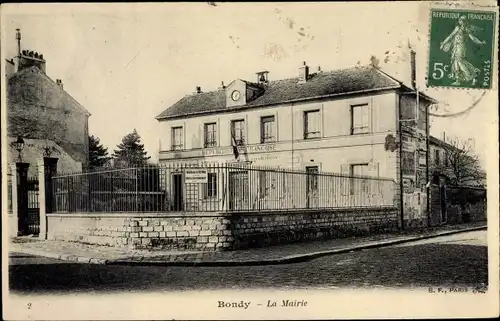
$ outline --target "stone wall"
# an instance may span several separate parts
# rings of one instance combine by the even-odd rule
[[[59,146],[77,162],[82,163],[84,169],[88,162],[88,112],[62,88],[36,67],[30,67],[14,74],[8,78],[7,86],[7,128],[8,136],[15,137],[21,136],[25,138],[52,141]]]
[[[210,250],[224,247],[229,248],[231,239],[227,237],[230,233],[228,226],[229,222],[222,213],[180,213],[162,214],[130,213],[122,214],[118,213],[74,214],[52,214],[47,214],[48,222],[48,239],[70,241],[92,244],[115,246],[127,246],[135,248],[154,248],[183,250],[187,249]]]
[[[398,230],[398,209],[386,208],[299,211],[293,212],[217,213],[188,213],[146,214],[142,213],[112,214],[99,213],[93,214],[48,214],[48,239],[69,241],[112,246],[125,246],[136,248],[210,251],[228,249],[237,249],[266,246],[312,240],[319,240],[371,234]]]
[[[260,247],[279,244],[285,244],[297,242],[340,238],[373,234],[394,231],[398,230],[398,209],[392,208],[339,209],[333,210],[315,210],[279,213],[266,212],[233,214],[229,218],[231,225],[234,242],[231,247],[235,249],[254,247]]]
[[[30,139],[24,138],[25,144],[22,153],[22,161],[30,164],[28,171],[28,176],[31,177],[38,175],[37,162],[39,159],[45,157],[45,148],[48,148],[52,157],[58,158],[57,169],[57,173],[69,173],[80,172],[83,168],[81,162],[76,161],[59,146],[52,141],[37,139]],[[17,161],[18,153],[12,144],[18,137],[7,137],[8,154],[8,163],[10,164]]]
[[[446,206],[443,220],[441,215],[441,194],[438,186],[434,185],[431,188],[431,198],[430,202],[431,212],[431,225],[434,226],[442,224],[457,224],[465,222],[473,222],[486,221],[487,211],[486,190],[477,188],[469,188],[465,187],[461,188],[453,187],[445,187],[445,200]]]

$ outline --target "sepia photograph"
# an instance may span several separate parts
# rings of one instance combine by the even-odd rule
[[[226,2],[31,4],[5,4],[1,5],[2,103],[2,250],[3,318],[9,320],[223,319],[277,319],[491,317],[499,316],[498,7],[495,1],[428,2],[424,1],[230,3]]]

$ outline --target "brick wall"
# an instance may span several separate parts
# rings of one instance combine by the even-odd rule
[[[13,137],[21,136],[30,139],[40,139],[53,141],[58,145],[77,162],[81,162],[84,168],[88,162],[88,116],[74,99],[58,85],[35,67],[22,70],[8,78],[7,95],[7,126],[8,136]]]
[[[397,230],[398,210],[392,207],[387,208],[299,211],[295,212],[271,213],[260,212],[252,213],[177,213],[152,215],[142,214],[48,214],[48,239],[60,240],[112,246],[127,246],[133,248],[138,248],[211,251],[225,249],[238,249],[290,243],[311,240],[317,240],[378,233]]]

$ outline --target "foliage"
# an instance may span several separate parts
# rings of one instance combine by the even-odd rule
[[[118,145],[118,149],[114,151],[113,156],[116,165],[121,167],[142,166],[146,165],[150,157],[144,149],[144,144],[141,144],[141,138],[135,128],[132,133],[130,133],[123,137],[122,142]]]
[[[431,166],[431,172],[435,175],[442,175],[448,178],[448,183],[453,186],[474,185],[482,185],[485,175],[481,168],[479,160],[477,156],[474,152],[473,147],[470,141],[464,141],[457,138],[452,138],[447,141],[442,154],[443,160],[437,164],[434,162]]]
[[[93,135],[89,137],[89,165],[90,169],[94,169],[103,167],[109,160],[108,154],[108,150],[101,144],[99,138]]]

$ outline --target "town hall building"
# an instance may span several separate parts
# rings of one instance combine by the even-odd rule
[[[239,79],[215,91],[203,92],[198,86],[196,93],[181,99],[156,117],[162,128],[159,162],[166,164],[212,162],[235,162],[304,171],[308,173],[329,172],[391,179],[395,182],[394,203],[399,207],[403,201],[409,219],[422,217],[425,213],[426,159],[426,109],[436,101],[373,66],[357,67],[340,70],[311,72],[310,68],[305,62],[299,69],[295,78],[270,81],[268,71],[258,72],[255,82]],[[413,52],[410,67],[414,86],[415,56]]]

